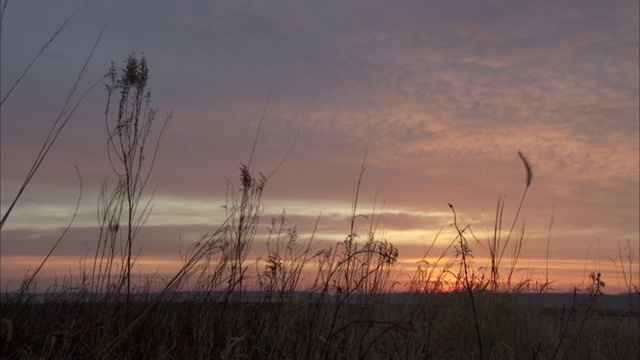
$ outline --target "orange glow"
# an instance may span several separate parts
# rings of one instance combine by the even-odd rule
[[[450,257],[436,258],[427,258],[427,264],[420,258],[405,258],[401,257],[389,275],[389,290],[396,292],[410,291],[412,279],[418,281],[414,285],[423,290],[426,282],[428,290],[447,291],[456,285],[455,275],[460,269],[460,263]],[[571,292],[575,287],[582,291],[590,285],[589,274],[600,272],[606,285],[603,291],[609,294],[625,293],[627,289],[620,267],[610,262],[595,268],[587,262],[570,259],[555,259],[548,262],[549,292]],[[39,278],[38,290],[43,291],[55,282],[59,285],[76,286],[83,273],[90,275],[93,261],[82,261],[70,257],[52,256],[46,264]],[[151,284],[158,290],[179,271],[184,264],[177,258],[166,257],[160,258],[143,257],[137,259],[134,268],[134,277],[139,285],[144,286]],[[510,285],[505,289],[513,289],[519,283],[527,284],[519,291],[535,292],[540,290],[541,285],[545,283],[546,261],[542,259],[536,260],[522,260],[515,266]],[[32,273],[35,266],[41,259],[24,256],[3,257],[2,267],[3,286],[10,291],[18,289],[23,278],[27,273]],[[486,283],[489,276],[490,259],[479,257],[473,259],[468,272],[475,272],[477,278],[482,277]],[[298,290],[304,290],[311,286],[316,274],[316,261],[311,261],[305,267]],[[249,267],[246,284],[256,284],[255,270],[263,271],[265,263],[263,255],[260,260],[248,259],[245,265]],[[504,282],[510,271],[508,258],[500,267],[501,278]],[[422,265],[424,271],[421,275],[416,272],[418,265]],[[633,273],[633,280],[637,282],[638,274]],[[432,287],[438,283],[437,289]]]

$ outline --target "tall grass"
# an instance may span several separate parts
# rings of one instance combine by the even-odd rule
[[[182,266],[160,289],[142,282],[132,283],[131,294],[122,284],[126,277],[126,261],[120,256],[118,266],[111,268],[114,259],[110,249],[99,253],[97,262],[103,265],[98,282],[92,269],[76,279],[67,279],[44,293],[19,297],[7,292],[2,297],[3,358],[87,358],[98,359],[121,358],[157,359],[205,358],[312,359],[322,358],[397,359],[432,358],[441,359],[568,358],[635,358],[640,352],[637,342],[640,320],[638,292],[629,292],[629,298],[636,302],[625,311],[605,312],[599,308],[603,283],[600,274],[593,273],[587,286],[576,288],[564,307],[551,307],[523,302],[517,293],[521,288],[508,285],[508,276],[494,285],[500,269],[476,265],[466,238],[472,225],[460,226],[452,205],[457,235],[442,254],[431,254],[429,248],[410,280],[410,293],[393,292],[395,279],[390,276],[399,252],[384,236],[385,232],[377,227],[380,214],[363,215],[358,208],[359,188],[364,172],[364,163],[356,186],[350,225],[345,230],[345,239],[328,247],[314,240],[315,230],[308,239],[300,239],[297,230],[284,213],[268,221],[268,247],[263,259],[255,262],[248,259],[261,220],[262,196],[268,182],[263,176],[254,177],[245,165],[240,166],[239,190],[230,182],[227,188],[226,220],[210,233],[204,235],[181,254]],[[362,235],[354,224],[359,221],[369,224]]]
[[[105,23],[95,41],[87,56],[83,65],[67,95],[67,97],[44,141],[26,176],[24,177],[24,181],[0,220],[0,230],[1,230],[18,202],[49,153],[61,133],[73,117],[78,108],[88,93],[102,82],[104,78],[100,79],[92,84],[83,92],[77,96],[78,88],[86,76],[87,68],[100,41],[104,32],[107,23]],[[67,24],[81,8],[69,17],[65,21],[56,31],[37,54],[32,59],[25,69],[18,77],[7,92],[2,98],[0,102],[0,108],[4,105],[15,88],[21,83],[24,76],[31,68],[36,61],[42,54],[53,42]],[[6,0],[2,7],[2,13],[0,16],[0,29],[2,26],[2,21],[6,10],[7,3]]]
[[[228,181],[225,219],[180,253],[181,268],[160,284],[149,278],[137,281],[132,276],[138,254],[135,240],[151,213],[153,192],[145,192],[160,141],[149,138],[156,112],[148,107],[146,61],[130,57],[120,73],[113,66],[109,72],[108,96],[118,96],[115,119],[111,117],[108,103],[105,117],[108,151],[116,184],[112,189],[106,179],[98,199],[99,231],[92,259],[81,259],[81,272],[75,277],[65,277],[42,293],[35,292],[37,276],[48,256],[34,274],[26,274],[21,291],[2,293],[0,305],[0,343],[3,359],[59,359],[78,358],[101,359],[231,359],[520,359],[637,358],[640,353],[640,295],[633,274],[634,251],[629,244],[620,250],[619,265],[628,291],[629,307],[615,312],[599,307],[605,282],[597,271],[590,274],[587,285],[576,288],[561,308],[526,302],[518,295],[535,283],[537,293],[548,289],[548,276],[540,283],[528,278],[514,283],[512,276],[522,252],[525,228],[513,235],[532,177],[531,166],[522,153],[518,153],[527,173],[526,187],[508,231],[503,230],[504,197],[498,199],[493,237],[485,241],[475,238],[471,224],[462,224],[451,204],[455,234],[441,254],[432,254],[442,235],[438,234],[409,277],[407,293],[394,292],[400,280],[392,276],[400,252],[387,238],[380,214],[375,208],[365,216],[358,206],[366,162],[366,154],[354,189],[352,212],[344,240],[328,245],[316,241],[319,219],[309,238],[301,239],[297,230],[284,213],[267,221],[267,250],[257,262],[249,258],[262,223],[263,194],[271,177],[253,173],[251,166],[257,135],[247,165],[240,164],[238,183]],[[489,256],[490,265],[476,263],[470,241]],[[160,135],[168,120],[160,122]],[[37,158],[35,170],[45,157]],[[363,233],[356,225],[366,223]],[[45,145],[44,156],[51,146]]]
[[[92,292],[98,292],[102,286],[126,287],[127,304],[131,296],[131,273],[133,265],[132,258],[134,254],[134,240],[151,214],[153,193],[145,204],[142,200],[154,165],[161,138],[172,114],[166,116],[161,123],[157,138],[153,139],[150,134],[156,123],[156,109],[150,108],[150,92],[147,85],[149,73],[145,57],[139,59],[132,53],[125,62],[125,66],[120,73],[112,62],[107,76],[110,81],[106,86],[108,98],[105,114],[105,122],[107,133],[107,152],[112,171],[117,178],[117,183],[111,194],[107,193],[107,179],[105,179],[100,197],[100,240],[95,253],[92,278]],[[122,262],[120,284],[110,284],[116,247],[120,248]],[[111,100],[114,93],[117,97],[117,112],[114,119],[111,119]],[[124,244],[117,244],[118,239],[124,237]],[[103,263],[106,269],[102,273]]]

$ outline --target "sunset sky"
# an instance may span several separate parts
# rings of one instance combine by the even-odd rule
[[[178,249],[215,230],[223,215],[227,179],[239,186],[239,165],[248,162],[260,118],[267,105],[250,170],[268,175],[277,167],[297,136],[291,153],[267,184],[256,250],[259,254],[269,220],[284,210],[306,242],[319,215],[318,249],[335,244],[348,234],[354,189],[366,153],[366,160],[357,213],[370,216],[374,208],[386,225],[386,238],[400,249],[396,275],[403,284],[442,227],[433,256],[453,239],[451,202],[462,224],[471,223],[474,235],[484,244],[492,235],[497,198],[505,194],[504,224],[509,229],[525,187],[526,173],[517,151],[525,153],[533,169],[533,179],[515,229],[525,228],[525,244],[516,276],[543,281],[548,239],[550,235],[550,275],[555,291],[569,291],[582,283],[591,271],[601,271],[609,294],[624,289],[619,250],[632,247],[634,282],[639,280],[639,6],[637,1],[280,1],[162,1],[92,1],[72,18],[6,100],[1,109],[1,208],[4,215],[45,139],[105,22],[105,29],[74,99],[104,76],[112,59],[120,67],[130,53],[144,54],[150,69],[151,102],[161,118],[174,111],[162,141],[148,190],[155,191],[153,213],[139,236],[141,272],[171,273],[180,264]],[[104,114],[107,97],[102,84],[90,91],[54,146],[1,231],[1,289],[16,289],[28,268],[35,269],[70,220],[80,191],[74,164],[82,174],[83,188],[80,211],[71,229],[45,268],[40,284],[78,272],[80,258],[93,254],[97,239],[97,198],[105,176],[115,181],[107,159]],[[2,98],[57,28],[83,4],[79,1],[9,1],[2,16],[1,49]],[[486,265],[482,248],[470,241],[478,266]],[[367,219],[360,217],[357,224],[361,236],[367,231]]]

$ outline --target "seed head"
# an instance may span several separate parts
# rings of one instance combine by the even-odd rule
[[[526,185],[528,188],[531,184],[533,174],[532,169],[522,151],[518,151],[518,154],[523,162],[526,170],[527,176],[526,181]]]

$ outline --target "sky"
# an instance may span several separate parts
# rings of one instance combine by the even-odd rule
[[[469,239],[476,267],[486,266],[486,253],[481,247],[492,237],[498,200],[504,195],[504,229],[508,232],[526,186],[526,172],[517,151],[522,151],[533,169],[533,178],[514,228],[519,234],[524,227],[524,246],[515,271],[519,279],[544,280],[547,260],[554,291],[568,291],[587,282],[589,272],[601,272],[606,294],[625,290],[622,263],[638,285],[639,274],[639,10],[637,1],[337,1],[161,1],[148,1],[70,1],[9,1],[1,18],[1,92],[3,98],[41,48],[68,18],[67,24],[19,82],[1,107],[1,209],[4,216],[45,140],[93,46],[99,40],[73,99],[88,91],[17,204],[1,231],[1,289],[16,289],[26,272],[35,269],[72,218],[80,189],[76,165],[83,181],[78,216],[43,270],[39,285],[45,288],[55,279],[77,275],[83,258],[92,256],[97,240],[99,191],[106,177],[112,186],[115,178],[108,163],[105,122],[106,92],[102,84],[111,60],[120,67],[129,54],[145,55],[150,73],[151,104],[160,118],[172,115],[161,141],[145,200],[153,193],[153,211],[138,238],[140,274],[171,274],[180,264],[179,250],[217,228],[223,216],[228,180],[239,186],[239,165],[248,163],[259,127],[250,171],[270,175],[263,196],[264,207],[252,258],[264,257],[264,240],[269,220],[283,211],[307,242],[317,220],[316,249],[333,246],[348,235],[354,192],[363,163],[365,169],[358,197],[357,232],[364,237],[371,219],[380,217],[380,233],[400,250],[394,274],[400,289],[434,240],[428,259],[436,258],[454,238],[452,203],[460,225],[470,224],[477,241]]]

